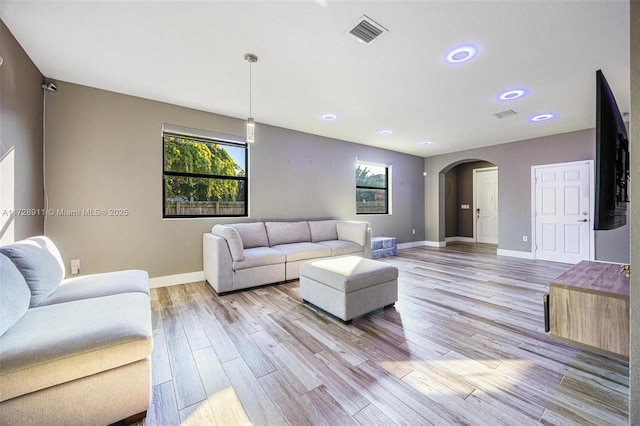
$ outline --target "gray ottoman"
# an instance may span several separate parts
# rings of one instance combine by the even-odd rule
[[[345,256],[306,262],[300,266],[300,293],[304,303],[308,302],[324,310],[348,323],[354,318],[382,307],[391,307],[397,300],[398,287],[397,283],[398,269],[382,262],[355,256]]]

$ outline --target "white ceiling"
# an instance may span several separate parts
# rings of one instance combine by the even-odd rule
[[[253,116],[257,122],[423,156],[432,155],[595,127],[595,71],[602,68],[623,112],[629,111],[630,74],[629,55],[629,1],[252,1],[106,1],[0,1],[0,16],[45,77],[241,118],[249,116],[249,64],[242,59],[245,52],[255,53],[260,59],[253,67]],[[390,31],[370,45],[360,43],[347,32],[365,14]],[[443,60],[448,50],[465,43],[475,44],[479,53],[468,62],[452,65]],[[529,91],[525,97],[507,102],[496,100],[499,92],[520,87]],[[535,114],[553,112],[557,118],[533,124],[527,120]],[[513,108],[517,115],[497,120],[492,114]],[[335,113],[339,118],[329,123],[319,118],[326,113]],[[379,136],[380,129],[393,129],[392,135]],[[432,146],[420,146],[420,141],[433,141]],[[259,126],[255,134],[259,144]]]

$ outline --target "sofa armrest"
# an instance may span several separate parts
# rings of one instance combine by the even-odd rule
[[[371,240],[372,232],[368,222],[360,221],[338,221],[337,226],[337,230],[338,240],[351,241],[363,247],[363,256],[367,258],[371,258]]]
[[[364,257],[370,259],[372,258],[372,245],[371,241],[372,237],[372,230],[369,226],[367,229],[366,241],[364,247]]]
[[[214,289],[218,293],[228,292],[233,290],[233,263],[229,247],[225,239],[210,233],[203,233],[203,266],[205,278]]]

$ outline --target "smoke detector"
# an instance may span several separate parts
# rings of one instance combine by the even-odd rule
[[[365,15],[363,15],[356,23],[353,28],[348,31],[349,33],[361,42],[366,44],[370,44],[385,34],[388,30]]]
[[[493,114],[495,117],[500,119],[515,115],[517,114],[514,110],[510,109],[505,111],[504,111]]]

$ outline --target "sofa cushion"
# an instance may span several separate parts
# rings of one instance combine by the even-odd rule
[[[60,253],[55,245],[48,237],[42,236],[29,238],[6,246],[0,247],[0,252],[11,259],[24,277],[26,282],[29,287],[31,292],[30,307],[37,306],[40,302],[53,293],[64,277],[65,271],[64,265]]]
[[[269,247],[269,242],[264,223],[260,222],[256,222],[254,223],[243,223],[226,225],[232,227],[237,230],[241,237],[243,246],[245,249],[259,247]]]
[[[360,245],[364,247],[366,241],[367,231],[370,225],[366,222],[358,221],[339,221],[337,225],[337,232],[339,240],[344,240],[351,241]]]
[[[213,234],[223,238],[226,240],[233,260],[236,261],[242,261],[244,248],[242,240],[240,234],[234,227],[217,224],[211,229]]]
[[[272,247],[283,244],[305,242],[311,242],[311,236],[308,223],[304,221],[299,222],[266,222],[265,225],[266,228],[270,246]]]
[[[274,246],[273,249],[283,253],[286,257],[286,262],[291,262],[308,259],[328,257],[331,256],[331,249],[325,246],[319,244],[307,242],[301,242],[299,243],[292,243]]]
[[[341,240],[335,240],[331,241],[324,241],[316,243],[331,248],[331,256],[339,256],[351,254],[363,254],[363,248],[362,246],[351,241]]]
[[[13,262],[5,256],[0,253],[0,337],[10,328],[24,315],[28,308],[30,303],[31,293],[24,278]]]
[[[43,306],[72,301],[114,295],[116,294],[138,292],[149,295],[149,277],[147,271],[139,270],[125,270],[112,272],[86,275],[63,280],[52,295],[42,301],[38,306]]]
[[[337,232],[337,226],[338,220],[324,220],[320,221],[309,221],[308,223],[309,229],[310,227],[311,241],[314,242],[336,240],[338,239]]]
[[[269,247],[255,247],[257,248],[245,249],[244,252],[244,260],[236,262],[235,260],[233,263],[233,269],[238,270],[276,264],[284,264],[286,259],[284,254]]]
[[[0,337],[0,402],[5,400],[135,362],[149,356],[152,349],[152,335],[149,296],[141,292],[116,295],[32,308],[10,329]]]

